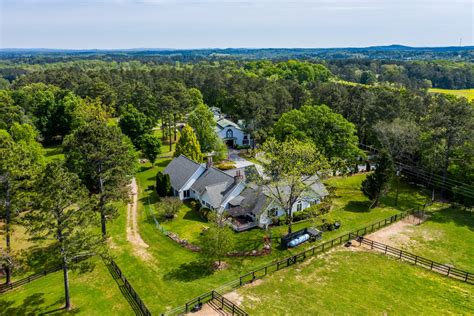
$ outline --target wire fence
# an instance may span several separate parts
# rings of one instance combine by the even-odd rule
[[[271,273],[278,271],[295,264],[303,261],[307,258],[324,252],[332,248],[343,244],[351,240],[357,236],[362,236],[377,230],[409,216],[419,213],[430,203],[425,204],[425,205],[415,208],[406,211],[369,225],[359,229],[345,234],[310,248],[294,255],[259,267],[213,290],[203,294],[188,301],[184,304],[167,311],[162,314],[167,316],[178,315],[189,312],[193,308],[195,304],[203,304],[212,300],[212,291],[221,294],[229,292],[254,281],[262,278]]]
[[[424,258],[402,250],[397,248],[392,247],[382,243],[368,239],[362,236],[352,235],[359,243],[369,246],[373,249],[383,252],[387,255],[390,255],[417,265],[421,266],[425,268],[462,281],[466,282],[470,284],[474,284],[474,274],[463,270],[459,269]]]
[[[167,231],[163,226],[162,227],[154,214],[154,212],[151,207],[150,199],[148,197],[147,202],[146,209],[149,215],[153,220],[157,229],[164,234],[166,235],[170,234],[169,233],[168,229]]]

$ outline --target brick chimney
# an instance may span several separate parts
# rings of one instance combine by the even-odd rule
[[[212,167],[213,163],[213,161],[212,156],[208,156],[207,158],[206,167],[208,169]]]
[[[242,181],[243,179],[243,175],[242,177],[241,170],[239,169],[235,171],[237,172],[236,173],[234,177],[234,183],[238,183]]]

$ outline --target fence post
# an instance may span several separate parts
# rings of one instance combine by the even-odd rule
[[[399,259],[403,258],[402,257],[402,250],[400,250],[399,255]]]
[[[451,268],[452,267],[448,267],[447,277],[448,276],[449,276]]]
[[[415,266],[417,263],[418,256],[416,254],[415,259]]]
[[[242,277],[240,277],[240,286],[242,286]]]
[[[221,299],[222,308],[220,309],[224,310],[224,296],[222,296]]]
[[[431,261],[430,271],[431,270],[433,269],[433,263],[435,262]]]
[[[388,245],[386,245],[385,248],[385,255],[387,253]]]

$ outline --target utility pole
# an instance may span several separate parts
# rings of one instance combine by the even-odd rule
[[[396,192],[395,202],[395,206],[398,206],[398,204],[399,189],[400,181],[401,171],[400,166],[396,172],[397,183]]]

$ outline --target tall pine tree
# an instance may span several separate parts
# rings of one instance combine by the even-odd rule
[[[116,209],[111,203],[117,201],[124,201],[128,199],[129,193],[129,183],[134,173],[137,159],[131,143],[121,132],[119,128],[115,126],[109,126],[100,122],[92,122],[82,128],[77,130],[72,134],[67,136],[64,142],[64,150],[67,163],[70,169],[78,174],[87,187],[90,192],[96,199],[95,210],[100,213],[101,219],[101,224],[103,236],[106,236],[106,221],[116,214]]]
[[[62,162],[57,160],[48,164],[42,176],[37,182],[37,192],[40,197],[34,204],[34,209],[27,214],[26,221],[28,232],[37,240],[54,240],[53,245],[49,248],[48,256],[62,265],[65,296],[65,310],[71,310],[71,304],[68,273],[71,268],[88,264],[88,262],[77,260],[100,252],[103,241],[101,237],[93,232],[93,222],[96,217],[91,206],[87,191],[76,174],[69,172]]]

